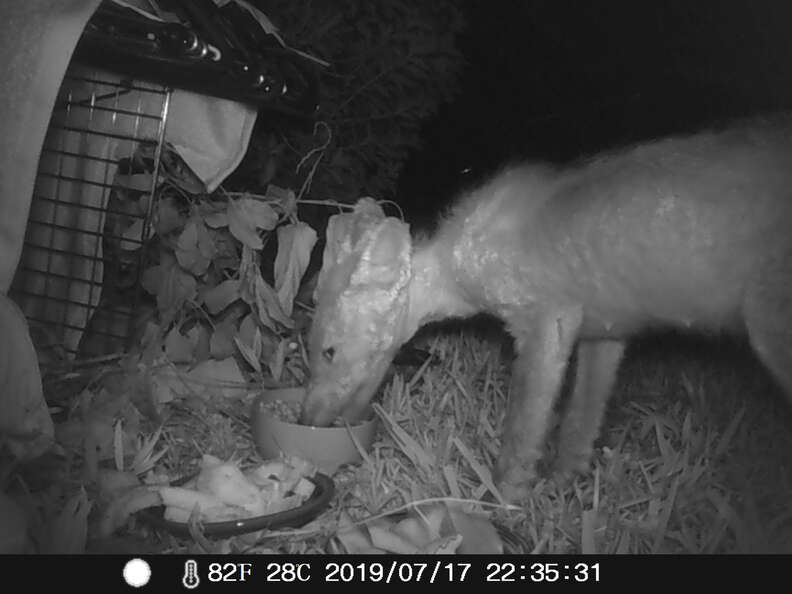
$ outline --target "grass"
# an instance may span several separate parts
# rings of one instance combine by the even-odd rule
[[[523,510],[496,510],[494,521],[522,538],[526,551],[548,553],[792,553],[792,412],[767,375],[747,350],[735,344],[670,336],[640,341],[629,351],[596,448],[591,474],[564,486],[551,475],[537,483]],[[508,382],[508,350],[490,340],[463,333],[437,338],[431,343],[436,362],[410,377],[396,376],[385,390],[382,415],[389,430],[380,437],[366,461],[351,474],[335,505],[359,517],[378,514],[410,502],[436,497],[479,499],[488,492],[489,471],[497,455]]]
[[[537,482],[525,504],[517,509],[493,505],[473,506],[488,512],[512,550],[539,553],[792,553],[792,408],[745,346],[728,342],[668,335],[638,340],[629,350],[595,450],[591,473],[564,484],[550,473]],[[498,331],[477,332],[475,326],[437,332],[430,330],[416,340],[434,356],[420,368],[399,368],[384,389],[378,410],[383,422],[377,439],[361,464],[343,467],[333,476],[337,489],[331,508],[303,529],[260,534],[258,538],[194,543],[151,532],[145,525],[133,524],[125,536],[90,545],[97,552],[186,552],[319,553],[340,551],[336,535],[341,520],[360,521],[436,498],[492,501],[490,471],[497,457],[509,379],[510,345]],[[159,465],[173,477],[193,471],[202,453],[251,462],[257,461],[248,424],[248,404],[239,400],[185,399],[168,404],[168,416],[157,450],[168,448]],[[77,455],[46,474],[58,478],[55,486],[27,475],[25,485],[41,484],[40,496],[30,498],[53,509],[83,482],[83,466]],[[552,455],[553,439],[549,439],[548,456]]]

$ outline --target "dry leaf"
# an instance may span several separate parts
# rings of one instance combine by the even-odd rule
[[[241,206],[240,201],[236,200],[229,203],[227,217],[229,230],[234,237],[241,242],[244,246],[254,250],[259,250],[263,247],[263,243],[257,232],[256,226],[246,215]]]
[[[274,332],[278,332],[274,320],[278,321],[289,329],[293,326],[293,321],[283,313],[277,296],[273,289],[263,280],[258,262],[258,257],[253,250],[247,246],[243,246],[242,257],[239,270],[240,274],[240,296],[257,314],[262,324]]]
[[[295,193],[292,189],[282,188],[273,184],[268,184],[265,197],[276,202],[280,205],[284,218],[297,213],[297,199]]]
[[[167,335],[165,341],[165,352],[169,361],[173,363],[191,363],[194,358],[194,350],[195,346],[193,341],[180,333],[176,326]]]
[[[261,321],[264,325],[276,332],[276,328],[272,325],[272,320],[276,320],[287,328],[292,328],[294,324],[290,317],[285,314],[281,306],[278,296],[272,287],[266,283],[261,275],[260,270],[256,269],[255,283],[254,285],[257,310]]]
[[[173,203],[173,199],[161,199],[156,202],[156,215],[154,218],[154,227],[155,233],[161,237],[165,236],[171,232],[183,226],[183,218],[178,209]]]
[[[421,549],[408,539],[392,531],[392,526],[385,522],[375,522],[368,526],[369,533],[372,542],[374,546],[392,553],[401,554],[418,554]]]
[[[175,251],[176,258],[181,267],[195,275],[200,276],[206,272],[216,253],[215,247],[210,234],[200,217],[193,217],[188,221],[178,239]]]
[[[231,356],[235,353],[235,348],[233,340],[237,332],[235,321],[230,319],[217,324],[211,336],[210,343],[210,354],[212,358],[220,360]]]
[[[278,340],[274,348],[262,348],[263,359],[266,363],[273,380],[279,382],[281,379],[287,354],[289,349],[290,340],[286,338]],[[262,340],[262,347],[272,347],[275,341],[268,339]]]
[[[241,209],[247,216],[248,220],[252,222],[256,227],[265,230],[270,230],[274,229],[278,222],[278,215],[269,203],[259,199],[251,198],[244,198],[239,201]]]
[[[227,217],[229,230],[233,236],[246,246],[254,250],[259,250],[264,246],[257,229],[272,230],[278,222],[278,215],[268,203],[251,198],[243,198],[237,200],[233,200],[228,204]]]
[[[153,192],[153,177],[151,173],[147,172],[142,173],[128,174],[116,174],[114,180],[114,184],[121,188],[147,193]]]
[[[439,538],[426,546],[422,552],[423,554],[438,555],[456,554],[463,539],[462,535],[450,535],[450,536]]]
[[[399,536],[411,544],[418,549],[423,549],[431,542],[439,537],[439,531],[433,530],[422,518],[418,517],[410,516],[390,528],[391,533]]]
[[[309,264],[312,250],[316,242],[317,236],[313,228],[302,222],[282,226],[277,229],[278,249],[274,266],[274,284],[282,309],[287,316],[291,316],[295,297],[299,290],[301,280]]]
[[[239,280],[232,279],[221,282],[203,293],[203,301],[210,313],[214,315],[218,314],[232,303],[240,298],[240,285]]]
[[[228,226],[228,217],[226,212],[221,211],[204,215],[204,221],[207,226],[211,228],[215,229],[223,227]]]
[[[127,251],[135,251],[141,247],[143,239],[143,219],[135,219],[132,224],[123,231],[122,237],[120,243],[120,249]]]
[[[261,373],[261,367],[260,363],[262,348],[262,337],[260,329],[257,327],[255,321],[251,315],[247,315],[241,323],[238,335],[233,338],[233,341],[240,353],[256,372]]]
[[[182,371],[174,366],[157,374],[158,381],[168,386],[173,395],[181,397],[198,396],[205,397],[217,395],[225,397],[236,397],[245,395],[247,391],[246,382],[235,360],[231,357],[220,361],[209,359],[198,364],[192,370]]]
[[[156,296],[158,309],[162,316],[163,325],[169,322],[186,301],[195,299],[197,292],[197,283],[195,277],[188,273],[179,266],[174,256],[166,252],[162,256],[161,263],[144,271],[142,279],[142,285],[149,293]]]
[[[342,511],[339,520],[339,526],[335,536],[344,548],[347,554],[355,555],[364,553],[373,548],[373,544],[370,539],[366,530],[354,524],[347,512]]]
[[[458,552],[462,554],[503,554],[503,544],[496,529],[486,516],[482,514],[466,513],[456,509],[452,506],[448,506],[448,513],[455,530],[463,537]]]

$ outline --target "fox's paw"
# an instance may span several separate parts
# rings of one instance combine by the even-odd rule
[[[519,504],[526,501],[532,491],[532,487],[537,479],[535,467],[533,463],[526,465],[515,462],[504,469],[500,460],[495,475],[496,487],[506,502],[514,504]]]

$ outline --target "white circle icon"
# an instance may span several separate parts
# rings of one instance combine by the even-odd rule
[[[142,559],[136,558],[126,562],[123,571],[123,577],[127,584],[133,587],[141,587],[145,585],[149,582],[151,575],[151,569],[148,563]]]

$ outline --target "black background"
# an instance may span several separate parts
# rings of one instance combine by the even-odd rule
[[[792,1],[670,1],[468,0],[464,5],[469,27],[459,41],[467,61],[460,95],[454,103],[443,106],[436,118],[425,125],[424,148],[413,155],[400,179],[399,198],[413,221],[432,217],[465,186],[473,184],[506,162],[523,158],[560,162],[611,148],[667,134],[688,132],[734,118],[785,109],[792,104]]]

